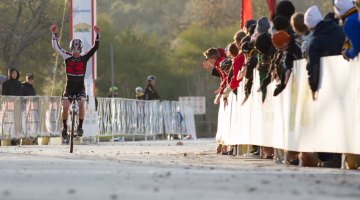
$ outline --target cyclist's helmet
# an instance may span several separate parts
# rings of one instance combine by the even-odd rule
[[[83,48],[83,44],[81,40],[79,39],[73,39],[70,43],[70,48],[71,52],[80,53],[81,53]]]
[[[147,77],[148,82],[149,81],[156,80],[156,77],[153,75],[151,75]]]
[[[141,87],[136,87],[135,92],[143,92],[143,88]]]

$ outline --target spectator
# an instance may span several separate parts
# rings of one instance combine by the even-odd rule
[[[255,38],[261,34],[265,33],[269,33],[270,25],[270,23],[267,17],[261,17],[257,22],[254,34],[253,33],[252,37]]]
[[[20,75],[19,71],[13,68],[9,68],[8,71],[8,80],[3,83],[2,88],[2,95],[13,96],[23,96],[21,84],[18,80]]]
[[[314,101],[317,99],[317,93],[319,81],[320,65],[320,58],[325,56],[340,55],[343,44],[345,40],[344,34],[339,26],[332,20],[323,20],[320,12],[317,6],[311,6],[306,12],[304,18],[305,23],[309,29],[314,31],[313,33],[313,37],[310,42],[309,51],[309,60],[307,64],[307,69],[309,77],[309,81],[310,87],[312,91],[312,97]],[[303,166],[310,166],[333,167],[340,167],[341,163],[341,155],[333,153],[305,153],[303,152],[299,154],[299,159]],[[328,41],[332,41],[331,43]]]
[[[221,60],[222,62],[225,58],[225,54],[223,50],[219,48],[218,49],[214,48],[210,48],[203,53],[205,59],[203,63],[203,67],[211,72],[213,76],[215,76],[220,77],[221,81],[223,80],[224,76],[221,71],[220,66],[219,67]]]
[[[135,91],[136,93],[136,99],[139,100],[144,100],[144,92],[142,87],[136,87]]]
[[[246,38],[246,32],[242,31],[237,31],[239,32],[235,33],[234,38],[234,43],[235,43],[237,48],[240,49],[241,47],[241,41],[245,36]]]
[[[158,94],[155,89],[156,79],[157,78],[153,75],[149,75],[151,76],[148,76],[147,81],[148,79],[148,83],[145,90],[144,97],[145,95],[144,99],[147,100],[161,100],[160,96]]]
[[[229,75],[229,83],[227,87],[225,88],[224,93],[224,95],[225,99],[229,94],[231,91],[236,90],[239,86],[240,80],[241,82],[242,77],[238,79],[238,75],[240,72],[244,64],[245,59],[244,55],[240,52],[239,51],[238,47],[237,49],[238,44],[234,43],[232,43],[229,48],[232,60],[233,60],[232,69],[233,73],[230,77]],[[242,37],[241,40],[243,39]]]
[[[343,29],[350,45],[342,53],[345,59],[349,60],[354,58],[357,57],[360,51],[360,27],[359,14],[357,11],[356,6],[355,8],[352,0],[335,0],[334,3],[334,9],[336,14],[340,17],[343,22]]]
[[[255,42],[255,47],[259,53],[258,60],[257,64],[258,62],[257,68],[259,72],[259,79],[261,85],[267,76],[268,73],[270,68],[271,58],[275,51],[275,49],[272,44],[271,37],[272,36],[268,33],[263,33],[256,37]],[[267,91],[266,87],[262,89],[261,88],[257,91],[262,93],[262,101],[265,102]]]
[[[286,0],[279,2],[276,6],[276,16],[282,16],[286,17],[289,22],[291,17],[295,12],[295,8],[292,2],[287,0]]]
[[[291,30],[290,22],[287,17],[282,16],[278,16],[274,18],[273,23],[273,27],[276,31],[274,32],[278,31],[282,31],[281,30],[285,31],[289,31],[290,28]]]
[[[302,56],[308,60],[308,54],[310,42],[313,36],[313,31],[310,31],[304,22],[304,14],[302,13],[296,13],[292,16],[291,21],[291,25],[293,28],[293,29],[298,36],[301,46]]]
[[[285,31],[280,31],[276,33],[275,33],[272,38],[273,45],[280,51],[286,53],[287,56],[291,56],[292,59],[284,59],[283,61],[283,65],[288,66],[287,61],[289,62],[293,62],[294,60],[298,60],[302,58],[300,45],[294,40],[296,39],[292,37]],[[291,72],[291,69],[286,68],[288,69],[280,69],[285,71],[286,72],[281,72],[282,77],[279,77],[281,81],[280,85],[278,85],[274,92],[274,96],[276,96],[280,93],[285,89],[287,83]]]
[[[2,94],[2,86],[4,82],[8,79],[7,76],[3,75],[0,75],[0,94]]]
[[[359,17],[359,22],[360,20],[360,0],[355,0],[355,7],[357,8]]]
[[[245,70],[245,76],[246,80],[245,85],[244,91],[245,89],[245,97],[242,104],[246,103],[245,102],[248,98],[250,96],[253,83],[253,71],[256,67],[257,63],[257,55],[254,50],[253,45],[250,41],[247,41],[242,44],[241,52],[244,54],[245,58],[245,62],[244,66]]]
[[[247,20],[244,25],[243,30],[247,35],[251,32],[250,31],[252,25],[256,25],[257,21],[253,19],[249,19],[251,20]]]
[[[33,86],[34,78],[33,74],[29,73],[27,74],[26,75],[26,80],[21,84],[23,95],[24,96],[36,96],[36,92],[34,87]]]
[[[119,97],[118,90],[119,89],[115,86],[109,88],[109,92],[106,96],[106,97],[111,98],[115,97]]]
[[[314,31],[312,40],[310,41],[309,52],[309,61],[307,65],[307,69],[309,77],[309,84],[312,91],[312,96],[314,101],[316,101],[319,82],[320,64],[320,58],[322,57],[336,55],[340,55],[345,39],[344,34],[341,29],[334,21],[330,20],[323,20],[320,12],[317,6],[312,6],[306,11],[305,16],[305,23],[309,29]]]

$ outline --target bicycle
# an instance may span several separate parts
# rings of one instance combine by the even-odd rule
[[[85,100],[88,104],[89,100],[88,96],[84,97],[78,97],[77,95],[73,95],[73,96],[66,97],[62,97],[62,100],[70,100],[69,113],[71,117],[71,125],[70,134],[68,133],[67,141],[71,140],[70,141],[70,153],[73,153],[74,140],[75,134],[75,130],[77,129],[79,121],[79,116],[78,118],[79,112],[79,108],[78,101],[81,100]]]

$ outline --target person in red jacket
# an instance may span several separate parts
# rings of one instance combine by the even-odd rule
[[[227,87],[225,88],[223,93],[224,97],[225,98],[227,98],[229,96],[230,92],[238,88],[240,83],[242,80],[242,78],[238,79],[239,73],[243,73],[241,71],[243,67],[245,60],[245,59],[244,55],[240,52],[236,45],[236,44],[233,43],[230,47],[231,48],[236,48],[236,54],[233,55],[236,55],[233,60],[233,64],[232,67],[233,73],[230,79],[230,81]]]
[[[212,73],[213,76],[216,76],[220,78],[220,82],[221,82],[220,86],[214,93],[218,94],[221,90],[221,87],[226,79],[227,79],[227,75],[222,71],[220,67],[220,63],[225,59],[226,55],[224,50],[220,48],[216,49],[217,48],[209,48],[208,50],[203,53],[203,54],[205,57],[205,59],[203,63],[203,67]]]

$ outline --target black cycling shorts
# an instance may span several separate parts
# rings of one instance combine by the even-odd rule
[[[86,95],[85,90],[81,90],[80,92],[75,92],[71,91],[73,92],[66,91],[63,93],[63,97],[67,97],[76,95],[78,97],[86,97]]]

